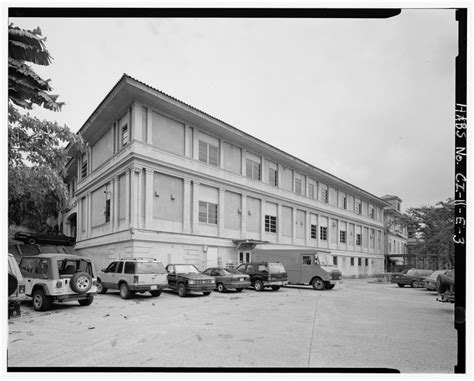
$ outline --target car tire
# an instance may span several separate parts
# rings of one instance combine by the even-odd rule
[[[8,296],[10,297],[17,289],[18,285],[18,281],[17,277],[13,274],[12,273],[8,273]]]
[[[400,283],[397,283],[398,286],[403,288],[405,285]]]
[[[31,245],[35,245],[36,244],[36,240],[33,238],[29,238],[27,241],[27,243]]]
[[[263,291],[264,287],[264,285],[262,281],[258,279],[254,281],[254,286],[255,290],[259,292]]]
[[[52,300],[49,296],[45,295],[44,291],[42,289],[38,289],[36,290],[35,290],[32,296],[33,308],[37,311],[45,311],[51,308],[52,304]]]
[[[217,291],[221,293],[225,292],[226,290],[226,289],[223,283],[218,283],[217,286]]]
[[[94,298],[92,297],[94,296],[90,296],[86,299],[84,299],[78,300],[78,301],[81,306],[88,306],[92,303]]]
[[[317,277],[315,278],[314,278],[311,284],[313,288],[313,289],[318,290],[324,290],[325,288],[325,284],[323,280],[321,278]]]
[[[120,286],[119,291],[120,289],[120,297],[123,299],[129,299],[132,294],[129,289],[128,285],[126,283],[122,283]]]
[[[271,286],[272,290],[277,291],[280,289],[280,286]]]
[[[92,286],[92,277],[88,274],[84,272],[79,272],[74,274],[71,278],[70,282],[70,286],[71,288],[74,292],[82,294],[88,292]]]
[[[208,296],[212,293],[210,291],[206,291],[204,292],[203,293],[204,296]]]
[[[448,281],[446,276],[442,274],[439,274],[436,281],[436,291],[440,294],[441,294],[445,293],[448,289]]]
[[[411,288],[417,288],[417,284],[416,281],[412,281],[410,284]]]
[[[185,297],[187,294],[186,286],[182,283],[181,282],[178,286],[178,295],[181,297]]]
[[[327,286],[326,284],[326,289],[330,290],[334,288],[336,286],[333,284],[328,284]]]
[[[150,291],[150,294],[154,297],[158,297],[160,296],[162,291],[160,290],[154,290]]]
[[[243,288],[236,288],[237,293],[238,292],[242,292],[243,290]]]
[[[97,293],[100,294],[104,294],[106,293],[108,289],[107,288],[103,286],[102,282],[98,279],[97,282],[97,286],[96,284],[97,289]]]

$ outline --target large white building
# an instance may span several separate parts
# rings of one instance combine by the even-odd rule
[[[77,204],[61,216],[64,233],[77,236],[76,250],[93,258],[99,268],[114,259],[125,256],[143,256],[159,258],[165,264],[175,262],[195,263],[201,269],[209,265],[237,263],[251,259],[251,249],[260,241],[291,247],[320,248],[330,252],[337,266],[345,276],[356,276],[384,272],[384,209],[388,204],[382,199],[280,150],[174,98],[128,76],[124,75],[88,119],[79,132],[89,144],[87,152],[80,154],[71,146],[70,153],[75,157],[68,165],[67,181]]]

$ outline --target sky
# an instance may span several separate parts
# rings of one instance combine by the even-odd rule
[[[124,73],[166,93],[278,148],[377,196],[396,195],[402,199],[402,209],[435,204],[454,195],[454,154],[455,58],[457,54],[457,23],[453,9],[404,9],[399,16],[387,19],[301,19],[121,18],[9,18],[9,22],[26,29],[40,27],[53,60],[49,67],[32,66],[43,79],[51,79],[52,93],[61,95],[58,100],[66,103],[61,112],[57,113],[35,108],[31,114],[66,125],[74,131],[78,130]]]

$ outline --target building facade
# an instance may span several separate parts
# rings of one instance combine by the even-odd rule
[[[76,232],[76,250],[93,258],[99,268],[120,257],[135,256],[155,257],[165,263],[192,263],[201,269],[213,265],[234,265],[251,259],[253,247],[261,241],[292,248],[317,248],[331,252],[335,265],[347,276],[363,276],[384,271],[384,208],[389,205],[386,201],[282,151],[174,98],[128,76],[124,75],[86,122],[79,132],[89,144],[87,151],[80,153],[70,146],[70,154],[75,157],[67,166],[67,180],[76,204],[62,215],[63,230],[67,235]]]

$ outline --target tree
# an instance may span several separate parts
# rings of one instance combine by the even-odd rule
[[[454,244],[453,240],[454,226],[454,203],[452,199],[447,199],[445,202],[441,201],[434,206],[424,206],[417,208],[411,208],[407,210],[406,216],[409,220],[415,231],[421,238],[420,244],[415,250],[420,254],[435,259],[438,267],[442,267],[445,263],[449,263],[450,266],[454,266]]]
[[[39,27],[32,31],[21,29],[10,24],[9,27],[8,87],[9,91],[9,100],[18,106],[29,110],[35,104],[50,110],[59,111],[64,103],[56,101],[59,96],[48,93],[52,90],[49,84],[50,80],[44,80],[36,74],[30,66],[24,62],[29,62],[40,65],[46,66],[50,64],[52,59],[44,44],[47,38],[42,37],[41,31]]]
[[[45,65],[49,65],[51,58],[44,45],[45,38],[41,38],[41,32],[38,27],[33,31],[23,30],[10,24],[9,29],[9,86],[8,131],[8,170],[9,224],[24,224],[37,230],[44,226],[48,217],[57,214],[57,207],[68,203],[68,193],[61,174],[69,158],[66,153],[66,145],[76,145],[80,151],[84,149],[85,144],[81,136],[71,132],[68,127],[20,113],[15,105],[29,110],[35,104],[57,112],[63,104],[56,102],[57,96],[46,93],[51,90],[48,81],[42,80],[24,61]]]

